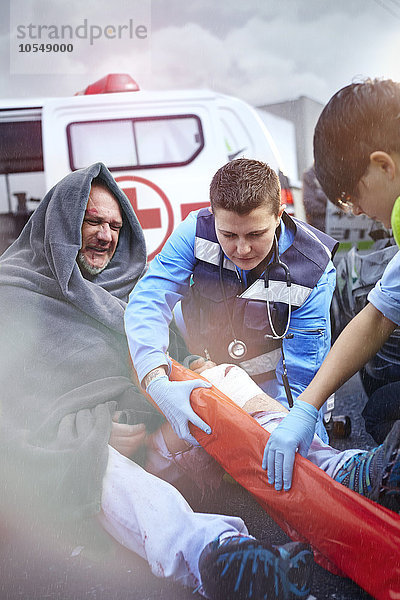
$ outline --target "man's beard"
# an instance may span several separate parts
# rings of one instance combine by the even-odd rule
[[[111,259],[108,259],[105,264],[101,267],[94,267],[89,264],[86,259],[82,251],[83,250],[80,250],[77,257],[77,262],[81,270],[85,273],[93,276],[98,274],[102,272],[108,265]]]

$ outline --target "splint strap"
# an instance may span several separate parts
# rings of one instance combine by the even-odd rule
[[[347,576],[378,600],[400,599],[400,516],[335,482],[320,469],[300,455],[296,455],[292,487],[289,492],[278,492],[267,483],[266,473],[261,467],[263,453],[269,434],[249,415],[213,386],[208,389],[198,388],[191,394],[191,401],[194,411],[212,427],[212,434],[208,435],[191,425],[193,434],[210,455],[214,457],[231,476],[248,491],[266,511],[293,540],[307,542],[313,547],[315,559],[320,565],[334,573]],[[171,379],[182,380],[202,378],[173,360]]]

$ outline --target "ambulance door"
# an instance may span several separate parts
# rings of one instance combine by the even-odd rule
[[[243,156],[263,161],[267,163],[277,171],[282,168],[282,159],[279,153],[278,148],[268,130],[254,109],[246,103],[236,98],[230,97],[221,97],[218,103],[219,114],[222,125],[227,155],[229,160]]]
[[[268,163],[279,175],[282,193],[282,201],[286,206],[286,212],[292,215],[295,213],[294,200],[292,187],[293,179],[289,179],[288,165],[290,165],[288,148],[289,144],[287,127],[275,127],[273,136],[258,112],[248,104],[236,98],[230,97],[220,97],[218,108],[228,161],[242,156],[259,160]],[[297,171],[291,169],[290,176],[295,173],[297,179]],[[281,119],[280,125],[287,125]]]

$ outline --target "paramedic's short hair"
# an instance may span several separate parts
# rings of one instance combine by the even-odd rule
[[[221,208],[245,215],[261,205],[266,203],[270,206],[271,214],[278,215],[281,202],[281,190],[278,175],[266,164],[256,160],[242,158],[231,161],[218,170],[211,181],[210,190],[210,196],[211,206],[213,210]]]
[[[400,84],[391,80],[368,79],[363,82],[351,84],[338,91],[330,100],[322,112],[316,126],[314,136],[314,155],[316,176],[329,199],[336,205],[341,197],[344,199],[353,194],[361,178],[368,169],[370,153],[380,150],[388,153],[400,150]]]

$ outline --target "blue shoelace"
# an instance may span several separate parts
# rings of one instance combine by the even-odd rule
[[[284,548],[277,548],[281,556],[276,556],[266,548],[250,546],[246,549],[238,547],[237,551],[232,551],[226,554],[221,554],[218,558],[217,563],[224,563],[224,567],[221,573],[221,578],[227,575],[232,564],[236,561],[240,562],[239,572],[236,579],[234,591],[238,593],[248,562],[251,562],[251,572],[252,576],[256,575],[261,564],[266,578],[273,576],[275,597],[278,597],[280,587],[284,597],[288,597],[290,593],[295,596],[299,596],[304,595],[304,589],[298,589],[295,582],[290,582],[287,576],[287,573],[282,564],[282,559],[289,559],[289,555]],[[292,558],[292,568],[295,569],[306,563],[309,552],[304,550]],[[250,600],[253,596],[253,580],[251,579],[249,583],[249,588],[247,596]],[[228,538],[219,545],[221,549],[232,540]],[[236,540],[239,545],[248,541],[248,537]],[[263,598],[267,599],[270,593],[269,589]]]
[[[335,478],[335,480],[352,490],[364,495],[372,489],[372,486],[370,476],[370,466],[375,454],[381,447],[379,446],[368,453],[363,453],[357,454],[351,457],[343,464]],[[345,482],[346,477],[349,477],[348,482]],[[356,483],[358,475],[358,487]]]

